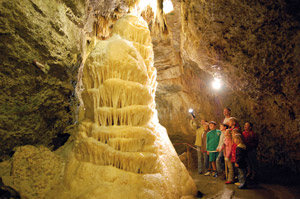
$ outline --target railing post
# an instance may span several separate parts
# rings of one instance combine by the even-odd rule
[[[186,145],[187,151],[187,164],[189,170],[191,168],[190,161],[190,149],[188,145]]]

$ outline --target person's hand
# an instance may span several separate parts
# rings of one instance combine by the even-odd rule
[[[218,147],[216,150],[218,153],[220,151]]]
[[[235,167],[239,167],[240,166],[236,163],[235,162]]]
[[[207,155],[209,155],[209,152],[207,152]]]

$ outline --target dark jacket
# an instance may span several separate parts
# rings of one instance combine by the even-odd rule
[[[239,168],[245,168],[247,167],[246,158],[247,153],[246,150],[246,145],[242,144],[238,144],[236,150],[236,162],[239,166]]]

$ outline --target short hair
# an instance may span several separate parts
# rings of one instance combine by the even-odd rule
[[[214,121],[210,121],[209,124],[213,124],[216,125],[218,124]]]
[[[252,131],[253,125],[251,122],[247,121],[244,123],[249,123],[249,124],[251,128]]]
[[[232,121],[237,122],[237,118],[233,117],[230,117],[229,120],[234,120]]]
[[[231,109],[229,107],[225,107],[225,109],[227,109],[230,113],[231,111]]]
[[[229,127],[229,125],[225,123],[221,123],[220,125],[222,125],[226,127],[227,130]]]

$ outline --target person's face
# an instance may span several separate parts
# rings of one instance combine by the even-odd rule
[[[225,117],[226,116],[229,116],[230,115],[230,111],[229,113],[228,109],[225,108],[223,113]]]
[[[235,144],[239,144],[239,140],[235,138],[233,140]]]
[[[229,120],[228,124],[231,128],[233,125],[233,120]]]
[[[204,125],[203,127],[205,131],[208,131],[209,127],[208,125]]]
[[[209,127],[212,131],[213,130],[216,128],[216,125],[211,123],[210,122]]]
[[[220,130],[222,131],[226,130],[226,127],[224,125],[220,125]]]
[[[246,122],[244,126],[244,130],[247,131],[249,131],[251,129],[250,124],[251,123]]]

